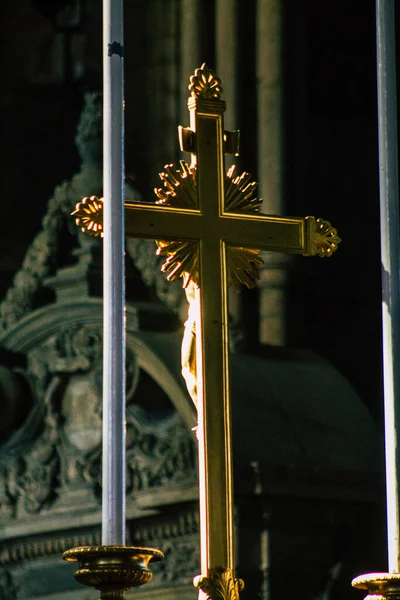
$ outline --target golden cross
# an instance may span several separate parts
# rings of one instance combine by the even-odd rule
[[[329,223],[313,217],[295,218],[269,216],[258,213],[260,202],[254,196],[255,185],[247,173],[237,178],[232,168],[225,174],[223,153],[236,145],[235,135],[224,131],[223,118],[225,104],[221,99],[221,82],[204,64],[191,78],[189,102],[190,129],[180,128],[181,149],[192,153],[191,165],[181,162],[180,170],[169,164],[160,176],[164,183],[164,189],[156,190],[159,200],[156,205],[125,202],[126,236],[159,240],[159,253],[168,256],[164,267],[170,280],[183,275],[186,286],[192,286],[196,316],[196,376],[198,404],[199,474],[202,574],[196,585],[207,595],[214,598],[214,585],[232,586],[237,596],[240,585],[234,578],[234,545],[233,496],[228,341],[228,309],[227,292],[228,282],[237,288],[241,282],[252,288],[256,275],[256,264],[262,262],[258,255],[263,250],[312,255],[330,256],[337,248],[340,239]],[[81,228],[86,231],[102,228],[95,214],[101,219],[101,204],[95,197],[85,199],[74,213]]]

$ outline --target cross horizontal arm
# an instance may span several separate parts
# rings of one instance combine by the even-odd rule
[[[173,240],[188,239],[195,240],[200,239],[202,231],[201,228],[201,212],[191,209],[179,209],[161,205],[153,205],[141,203],[125,203],[125,228],[126,236],[132,238],[144,238],[156,240],[160,240],[169,239]]]
[[[210,224],[201,214],[198,210],[188,209],[179,209],[162,205],[150,205],[142,203],[125,203],[125,224],[127,237],[154,239],[187,240],[204,240],[218,237],[229,245],[253,248],[260,250],[279,251],[310,255],[315,253],[313,239],[314,218],[291,218],[262,215],[250,215],[225,213]]]
[[[314,245],[315,229],[314,225],[315,221],[314,217],[298,218],[292,218],[269,216],[260,214],[256,215],[230,214],[225,213],[219,220],[219,231],[221,239],[229,245],[244,247],[267,251],[276,251],[308,255],[315,254]]]

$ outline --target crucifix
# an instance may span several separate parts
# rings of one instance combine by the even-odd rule
[[[263,215],[259,211],[261,201],[254,196],[256,185],[249,174],[236,175],[233,167],[225,174],[224,157],[225,152],[238,153],[238,132],[225,132],[223,120],[225,109],[220,81],[204,63],[191,77],[189,89],[190,128],[179,128],[181,149],[191,154],[191,164],[181,161],[179,168],[169,164],[160,175],[164,187],[156,190],[158,201],[154,204],[125,202],[125,232],[127,236],[157,240],[159,254],[166,258],[163,268],[170,280],[182,277],[189,302],[189,317],[186,327],[182,352],[183,370],[190,394],[198,409],[199,479],[201,542],[201,575],[194,580],[201,593],[214,600],[223,590],[237,597],[243,583],[235,575],[233,495],[228,338],[228,285],[254,287],[257,276],[257,265],[262,263],[260,251],[276,251],[313,256],[329,257],[337,249],[340,239],[330,223],[313,217],[298,218]],[[102,233],[102,202],[92,197],[83,199],[74,214],[78,225],[86,232]]]

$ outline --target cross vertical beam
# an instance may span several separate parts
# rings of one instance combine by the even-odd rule
[[[223,115],[226,103],[216,98],[213,102],[190,98],[189,103],[191,129],[195,132],[196,147],[198,204],[203,217],[210,225],[210,230],[205,229],[205,235],[199,242],[199,279],[202,285],[196,290],[200,309],[200,321],[196,337],[197,349],[199,460],[199,490],[201,534],[201,570],[204,575],[217,566],[229,568],[234,574],[234,542],[231,420],[228,355],[228,311],[225,242],[215,237],[212,226],[224,212],[224,182]],[[207,365],[214,364],[212,371]]]
[[[233,490],[228,350],[228,314],[227,289],[228,283],[238,288],[241,283],[253,288],[257,277],[256,265],[262,263],[259,253],[263,250],[330,257],[336,250],[341,239],[330,223],[313,217],[278,217],[259,214],[260,200],[254,197],[255,184],[248,173],[236,176],[234,170],[224,171],[224,151],[237,153],[238,136],[224,131],[223,122],[225,104],[220,98],[222,90],[219,79],[204,64],[191,78],[189,103],[191,129],[179,129],[182,150],[192,154],[191,166],[182,161],[180,170],[169,164],[160,175],[165,188],[156,190],[157,204],[125,203],[125,231],[127,236],[158,240],[159,253],[167,258],[162,268],[171,280],[182,276],[189,289],[190,313],[195,314],[196,338],[193,342],[193,322],[187,325],[189,356],[187,362],[189,366],[188,388],[198,405],[199,431],[199,457],[202,575],[195,579],[195,585],[211,600],[226,598],[236,600],[243,583],[234,578]],[[83,231],[96,235],[102,232],[102,204],[96,197],[84,198],[75,211],[76,221]]]

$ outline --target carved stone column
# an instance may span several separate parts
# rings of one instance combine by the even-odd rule
[[[223,89],[223,97],[229,109],[226,113],[225,120],[225,127],[229,130],[233,130],[238,129],[238,48],[237,13],[238,5],[238,0],[217,0],[215,9],[216,11],[215,15],[216,23],[215,27],[216,33],[216,72],[224,84]],[[233,163],[238,164],[238,158],[226,154],[225,161],[227,168]]]
[[[180,101],[180,110],[179,110],[181,125],[186,126],[188,118],[187,107],[188,92],[187,87],[187,83],[196,68],[200,67],[202,60],[200,48],[200,34],[201,12],[200,0],[181,0],[180,5],[180,74],[179,79]]]
[[[261,342],[279,346],[284,345],[285,339],[285,328],[286,298],[287,276],[290,258],[286,255],[275,253],[265,253],[263,256],[264,260],[264,264],[260,269],[260,277],[258,285],[261,290],[259,308],[259,333]]]
[[[281,61],[282,49],[282,16],[283,10],[281,0],[257,0],[256,11],[256,57],[258,140],[257,144],[258,162],[258,194],[264,201],[262,209],[264,213],[282,215],[284,211],[282,182],[283,178],[283,149],[282,82],[283,78]],[[288,259],[284,257],[264,255],[265,266],[261,273],[260,290],[260,309],[261,315],[260,342],[276,345],[285,345],[285,288]]]
[[[146,100],[148,108],[147,115],[150,144],[147,152],[149,153],[148,160],[149,178],[154,184],[153,172],[168,162],[174,161],[178,154],[177,138],[175,134],[179,119],[177,96],[178,96],[178,54],[179,50],[178,33],[178,11],[176,2],[166,2],[162,0],[148,0],[147,5],[147,19],[146,24],[149,35],[147,50]]]
[[[237,26],[238,10],[238,0],[217,0],[215,10],[216,52],[216,71],[223,82],[227,82],[224,86],[223,95],[229,109],[226,113],[225,120],[225,126],[227,130],[235,130],[239,128],[238,117],[238,30]],[[233,290],[229,290],[229,312],[236,322],[240,319],[240,306],[241,308],[240,296]],[[231,155],[225,155],[225,165],[227,170],[234,163],[237,167],[237,172],[240,172],[239,165],[239,158]]]

